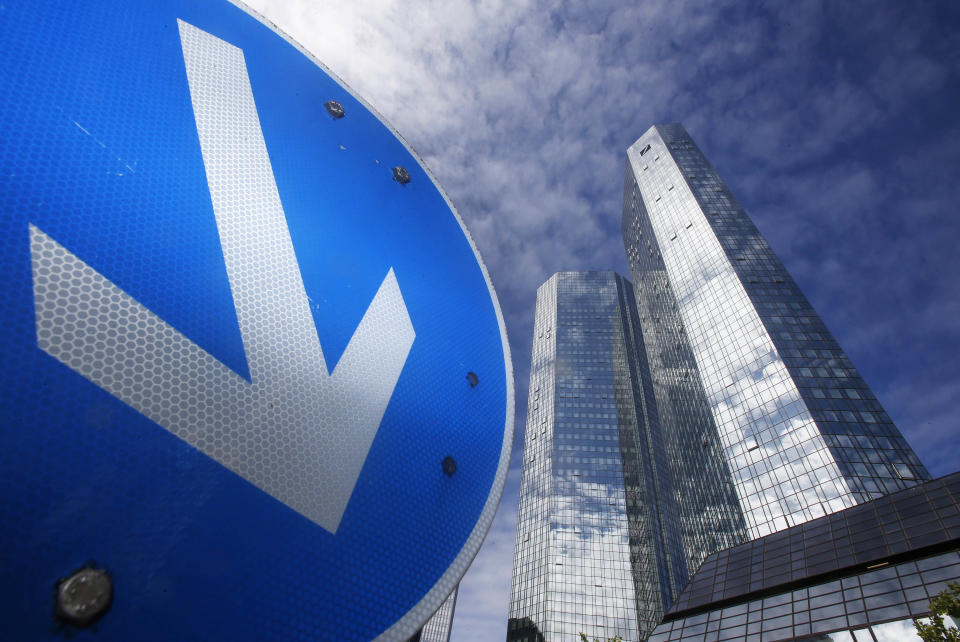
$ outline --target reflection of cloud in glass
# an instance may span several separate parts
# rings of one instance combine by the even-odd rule
[[[813,427],[813,421],[739,279],[714,236],[703,233],[697,255],[666,251],[664,261],[678,271],[683,261],[711,265],[698,271],[714,274],[710,280],[697,282],[687,279],[675,284],[680,310],[690,334],[698,339],[691,343],[714,414],[718,420],[721,438],[735,478],[738,494],[753,536],[760,536],[856,503],[821,435]],[[785,480],[801,480],[798,488]]]
[[[909,619],[877,625],[871,627],[873,632],[876,637],[877,642],[922,642],[922,640],[917,634],[913,621]]]
[[[612,330],[626,282],[609,273],[560,273],[541,286],[538,295],[520,503],[508,639],[518,639],[536,634],[550,640],[577,640],[579,631],[603,639],[621,634],[625,640],[640,640],[631,567],[629,527],[620,449],[618,415],[613,386]]]
[[[589,425],[590,429],[574,428],[555,436],[556,452],[570,456],[571,461],[558,464],[553,477],[552,488],[553,492],[550,525],[554,556],[552,600],[566,613],[559,614],[559,633],[566,635],[592,631],[591,635],[629,635],[637,629],[629,549],[629,537],[625,498],[616,436],[617,424],[588,415],[597,415],[594,399],[580,394],[575,403],[566,403],[567,414],[588,416],[574,417],[574,425]],[[569,448],[562,448],[567,441],[577,444]]]
[[[628,151],[628,191],[624,204],[623,233],[641,308],[649,313],[655,329],[643,329],[658,353],[676,353],[660,360],[665,371],[683,378],[684,350],[688,350],[707,398],[752,536],[757,537],[904,487],[928,475],[838,344],[788,274],[774,252],[681,125],[659,125],[646,132]],[[678,318],[679,332],[670,337],[656,324]],[[786,483],[794,475],[805,479],[799,486]],[[653,160],[639,158],[643,149],[653,152]]]

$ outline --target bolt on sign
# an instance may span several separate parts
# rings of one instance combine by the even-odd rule
[[[513,379],[503,320],[490,279],[462,220],[422,162],[387,123],[318,61],[251,11],[226,0],[68,4],[50,1],[6,5],[0,47],[9,69],[0,79],[0,255],[6,277],[0,287],[0,348],[3,354],[0,505],[4,627],[11,639],[60,639],[68,629],[90,627],[105,639],[313,640],[320,638],[406,640],[429,618],[461,579],[491,523],[506,477],[513,426]]]

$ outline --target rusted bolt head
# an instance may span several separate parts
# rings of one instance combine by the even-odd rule
[[[332,100],[325,102],[324,106],[329,115],[335,119],[339,119],[345,117],[345,112],[343,106],[339,102]]]
[[[407,170],[401,166],[397,166],[392,169],[393,175],[394,180],[404,185],[410,182],[411,178]]]
[[[68,577],[58,581],[55,596],[56,605],[55,614],[57,618],[69,624],[80,628],[87,627],[104,614],[109,608],[112,602],[112,582],[108,574],[103,570],[87,566],[78,570]]]
[[[327,113],[334,117],[332,118],[335,120],[345,117],[347,114],[343,109],[343,105],[334,100],[329,100],[322,105],[327,108]]]

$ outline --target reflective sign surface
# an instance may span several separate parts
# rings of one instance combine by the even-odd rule
[[[114,605],[93,627],[108,639],[314,639],[335,630],[341,639],[405,639],[430,616],[460,579],[491,522],[505,477],[512,431],[512,377],[502,320],[487,275],[458,217],[424,168],[389,127],[307,55],[242,9],[221,1],[200,7],[173,2],[164,6],[96,3],[64,8],[55,2],[4,8],[0,36],[5,72],[0,82],[0,239],[6,278],[0,289],[3,356],[1,458],[4,474],[0,560],[10,581],[1,591],[8,628],[24,639],[62,635],[67,627],[52,618],[55,583],[87,563],[106,570],[113,581]]]

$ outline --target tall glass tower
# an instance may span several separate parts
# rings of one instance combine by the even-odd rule
[[[751,540],[929,479],[928,473],[761,234],[681,125],[654,125],[628,151],[622,231],[635,288],[642,332],[654,378],[654,391],[664,435],[684,435],[679,443],[665,442],[679,488],[691,483],[701,463],[684,460],[703,445],[717,451],[730,474]],[[688,558],[704,557],[688,548]],[[677,494],[683,516],[683,492]],[[718,549],[707,542],[705,553]]]
[[[657,125],[628,149],[622,229],[634,286],[612,272],[558,273],[538,289],[508,641],[575,641],[579,632],[602,639],[620,635],[628,642],[645,639],[704,560],[713,553],[918,484],[930,476],[775,254],[681,125]]]
[[[688,575],[669,462],[665,452],[631,284],[613,272],[565,272],[554,275],[538,289],[508,636],[510,641],[575,640],[580,632],[603,639],[619,635],[629,642],[646,638]],[[718,457],[701,472],[703,492],[694,493],[689,503],[701,506],[697,524],[735,545],[745,533],[731,484],[724,485]]]

